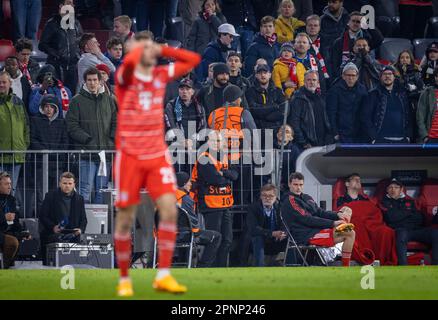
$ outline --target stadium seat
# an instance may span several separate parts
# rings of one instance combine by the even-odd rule
[[[414,39],[413,41],[414,49],[414,53],[415,59],[417,59],[421,60],[423,57],[425,53],[426,49],[430,43],[434,42],[438,42],[438,38],[434,39],[435,38],[422,38],[420,39]]]
[[[392,17],[393,25],[393,37],[399,37],[400,35],[400,17],[398,16],[394,16]]]
[[[15,55],[15,49],[12,41],[8,40],[2,40],[4,39],[0,40],[0,62],[3,62],[8,56]]]
[[[392,37],[394,32],[394,22],[392,18],[387,16],[378,16],[376,20],[376,25],[378,29],[379,29],[384,37]]]
[[[413,50],[413,46],[410,40],[401,38],[385,38],[378,50],[379,52],[379,59],[382,59],[387,60],[392,62],[392,63],[396,61],[400,52],[403,50]]]
[[[31,240],[25,240],[21,242],[17,256],[22,257],[37,257],[40,247],[40,241],[39,224],[38,219],[28,218],[26,219],[20,219],[20,222],[23,227],[23,229],[29,231],[32,238]]]
[[[83,29],[88,31],[89,29],[98,30],[102,30],[102,26],[100,20],[96,18],[88,17],[84,17],[80,19],[80,22]]]
[[[426,179],[423,183],[420,189],[420,194],[418,200],[418,204],[419,208],[425,216],[425,223],[428,227],[433,224],[438,227],[438,179]]]
[[[438,38],[438,17],[431,17],[428,22],[425,28],[424,37],[427,38]]]
[[[0,3],[1,7],[2,5],[3,19],[2,23],[3,23],[1,32],[2,36],[6,38],[7,39],[12,39],[13,35],[12,33],[13,27],[12,14],[10,0],[2,0]]]

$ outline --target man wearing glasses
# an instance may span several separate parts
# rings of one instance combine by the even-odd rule
[[[261,189],[260,199],[249,207],[247,218],[247,227],[250,234],[253,248],[253,253],[255,262],[255,266],[261,267],[265,266],[265,259],[268,266],[275,265],[278,253],[284,251],[286,246],[287,240],[286,234],[282,229],[280,214],[279,204],[276,197],[277,189],[275,185],[269,184],[265,184]]]

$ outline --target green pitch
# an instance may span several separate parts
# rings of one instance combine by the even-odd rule
[[[438,299],[438,267],[375,267],[374,290],[362,290],[361,285],[362,274],[360,267],[343,268],[339,267],[328,268],[320,267],[296,268],[279,268],[240,268],[218,269],[174,269],[173,273],[180,282],[187,285],[189,289],[188,293],[183,295],[175,295],[154,292],[151,285],[155,270],[147,269],[131,270],[135,293],[134,299],[274,299]],[[61,278],[66,275],[57,270],[0,270],[0,299],[116,299],[115,290],[118,278],[118,270],[95,270],[76,269],[75,274],[75,290],[61,290]]]

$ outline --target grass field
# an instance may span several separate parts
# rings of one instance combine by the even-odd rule
[[[264,300],[281,299],[438,299],[438,267],[375,267],[375,290],[361,290],[361,280],[363,276],[360,267],[340,268],[309,267],[307,268],[240,268],[218,269],[174,269],[173,273],[179,281],[187,285],[190,291],[184,295],[174,295],[154,292],[150,285],[156,270],[146,269],[134,269],[131,273],[134,283],[135,299],[219,299],[260,299]],[[116,299],[115,288],[118,277],[118,270],[75,269],[75,290],[64,290],[60,288],[61,278],[66,275],[57,270],[0,270],[0,299]]]

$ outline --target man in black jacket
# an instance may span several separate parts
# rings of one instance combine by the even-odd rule
[[[438,265],[438,229],[434,229],[430,227],[424,227],[423,222],[423,215],[416,208],[415,200],[407,196],[403,192],[403,184],[396,179],[392,179],[387,188],[387,194],[381,202],[381,208],[383,212],[383,218],[387,225],[396,230],[396,245],[398,261],[398,265],[407,265],[407,245],[409,241],[418,241],[432,246],[432,265]]]
[[[279,204],[277,201],[277,188],[271,184],[266,184],[261,188],[260,199],[248,208],[247,221],[247,228],[252,238],[253,252],[255,260],[255,265],[260,267],[265,266],[265,254],[275,257],[278,253],[284,251],[287,241],[286,233],[282,229]],[[271,260],[269,264],[274,264],[276,261]]]
[[[59,0],[59,13],[47,21],[47,22],[42,32],[38,48],[40,50],[48,55],[46,63],[53,65],[56,69],[61,81],[69,88],[75,93],[78,80],[76,65],[80,56],[78,42],[83,32],[82,28],[77,17],[74,21],[73,29],[64,30],[62,27],[61,20],[67,13],[61,14],[61,8],[65,5],[73,5],[73,0]]]
[[[31,85],[36,82],[36,78],[39,72],[40,68],[38,62],[34,60],[31,56],[33,49],[33,45],[31,40],[26,38],[18,39],[15,45],[15,48],[19,62],[19,67],[24,76],[27,78]]]
[[[311,196],[303,193],[304,181],[304,177],[301,173],[295,172],[290,175],[289,180],[289,185],[290,191],[287,197],[283,200],[281,208],[281,214],[291,234],[297,243],[303,245],[314,245],[327,247],[331,247],[338,243],[343,242],[342,249],[342,260],[343,266],[349,266],[350,262],[351,254],[355,240],[355,234],[354,230],[341,232],[337,232],[335,228],[351,220],[351,209],[344,207],[337,212],[327,211],[319,208]]]
[[[13,92],[16,96],[22,100],[25,106],[26,110],[28,110],[29,104],[29,99],[31,91],[31,86],[29,81],[25,75],[21,71],[19,67],[19,63],[18,58],[14,56],[6,57],[5,64],[5,69],[9,74],[11,78],[12,82],[12,86],[11,87]]]
[[[250,83],[248,79],[242,76],[241,72],[242,66],[242,58],[240,54],[236,52],[232,51],[228,54],[227,58],[227,62],[226,62],[230,70],[230,83],[235,85],[239,87],[243,92],[244,94],[246,91],[250,87]]]
[[[305,86],[300,88],[294,95],[292,99],[288,122],[292,127],[295,133],[295,139],[297,143],[305,149],[315,146],[323,146],[331,143],[333,139],[325,105],[325,98],[320,94],[319,87],[319,80],[318,71],[310,70],[305,73]]]
[[[260,65],[256,68],[254,84],[247,91],[245,95],[249,105],[249,109],[256,123],[257,129],[270,129],[277,130],[283,122],[285,107],[285,98],[281,89],[276,87],[271,80],[271,72],[268,65]]]
[[[41,233],[41,237],[43,259],[45,259],[46,245],[55,242],[79,242],[80,234],[85,232],[87,221],[84,202],[84,198],[75,191],[75,176],[69,172],[64,172],[60,178],[59,189],[47,193],[44,199],[40,213]],[[66,229],[75,230],[71,233],[61,233]]]

